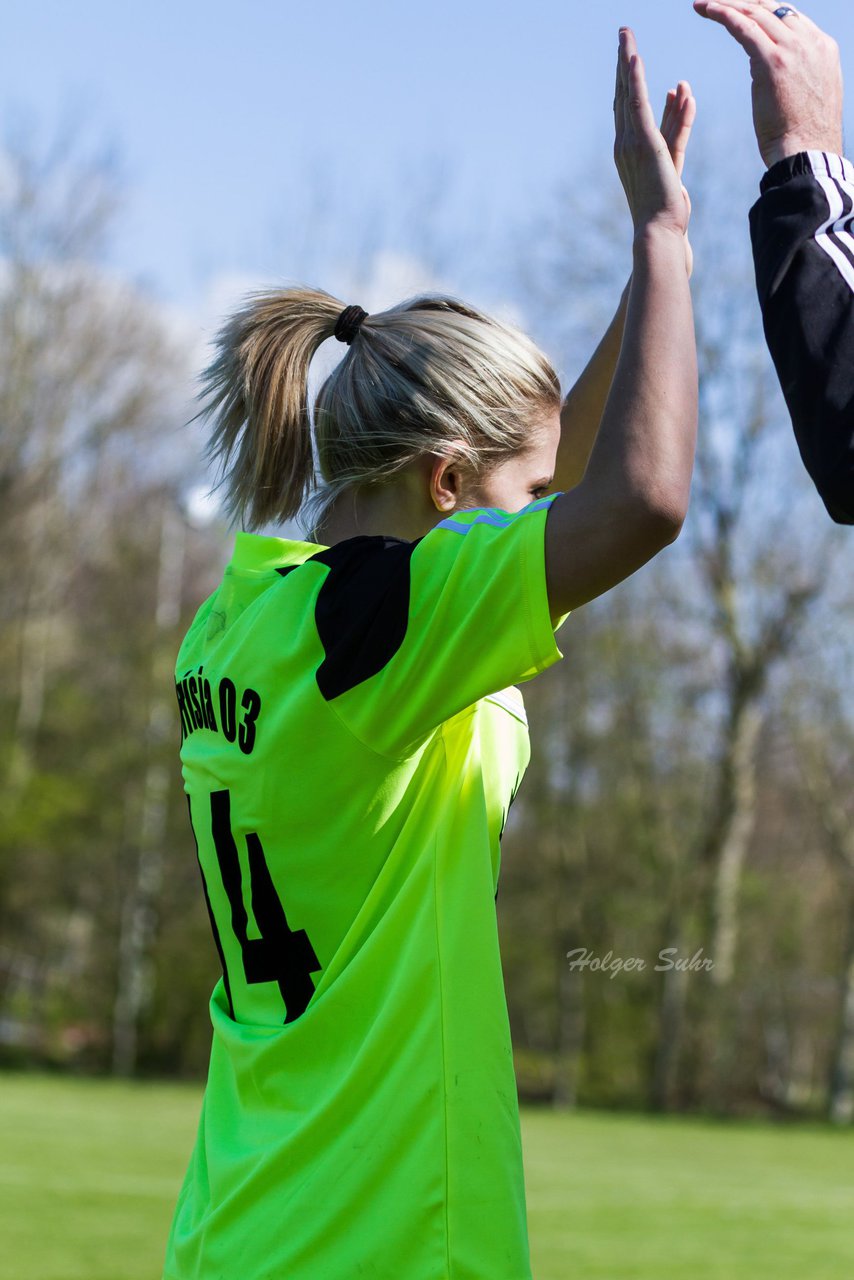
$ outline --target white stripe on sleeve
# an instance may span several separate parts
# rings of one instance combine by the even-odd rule
[[[842,245],[849,249],[854,259],[854,240],[849,229],[854,221],[854,166],[842,157],[829,155],[811,150],[808,154],[813,175],[824,191],[828,203],[829,217],[815,232],[815,241],[829,256],[850,288],[854,292],[854,261],[848,257]],[[845,212],[846,197],[852,207]]]

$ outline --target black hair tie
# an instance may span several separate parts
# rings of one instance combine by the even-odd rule
[[[350,345],[355,337],[358,330],[363,320],[370,314],[358,305],[352,305],[347,307],[340,313],[335,326],[334,334],[335,338]]]

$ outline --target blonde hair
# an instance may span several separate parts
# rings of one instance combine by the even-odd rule
[[[208,416],[214,421],[205,456],[221,468],[215,488],[225,487],[227,515],[249,530],[309,513],[311,538],[339,495],[353,486],[383,484],[426,453],[452,454],[480,478],[493,466],[527,448],[533,431],[561,402],[560,381],[551,364],[524,332],[448,295],[419,295],[364,319],[343,359],[323,382],[313,405],[318,464],[326,488],[318,489],[312,451],[308,386],[309,364],[320,345],[332,336],[344,304],[323,290],[297,286],[248,294],[241,309],[228,319],[215,337],[215,356],[202,374],[202,409],[190,420]]]

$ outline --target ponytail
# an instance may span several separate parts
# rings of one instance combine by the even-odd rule
[[[310,538],[341,493],[352,487],[386,482],[426,453],[446,454],[453,439],[453,453],[478,475],[527,447],[533,427],[562,403],[559,380],[550,362],[524,333],[446,295],[420,296],[363,319],[343,360],[325,380],[314,401],[315,441],[323,489],[318,491],[313,458],[308,388],[309,366],[321,343],[333,336],[345,304],[323,290],[298,286],[252,293],[216,334],[216,355],[201,375],[203,408],[192,418],[211,417],[214,423],[204,456],[219,467],[228,518],[249,530],[288,520],[306,509],[311,517]]]
[[[250,529],[296,517],[315,479],[307,392],[309,366],[320,344],[333,335],[343,304],[322,290],[294,288],[248,293],[244,305],[220,329],[215,340],[217,355],[202,373],[200,397],[207,402],[194,418],[213,417],[213,427],[204,457],[219,467],[220,477],[216,487],[226,486],[225,510],[230,520]]]

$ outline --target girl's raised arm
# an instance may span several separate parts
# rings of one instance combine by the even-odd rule
[[[632,574],[679,534],[687,510],[696,441],[698,402],[696,350],[685,241],[691,206],[667,143],[654,118],[633,32],[621,29],[615,98],[615,160],[630,208],[634,227],[633,266],[622,345],[599,431],[582,482],[553,501],[546,522],[546,575],[551,613],[556,617],[593,599]]]

